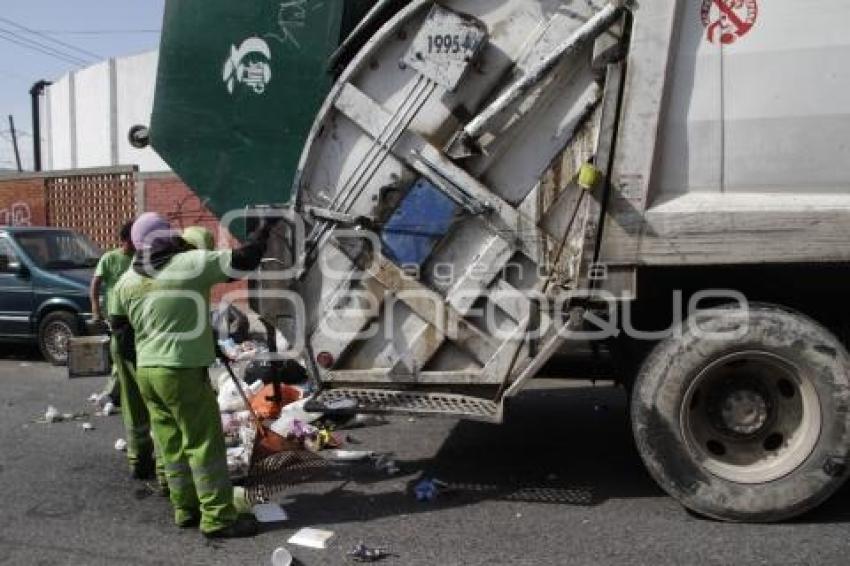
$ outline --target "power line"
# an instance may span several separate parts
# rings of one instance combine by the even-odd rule
[[[104,35],[118,35],[141,34],[160,34],[162,29],[105,29],[83,30],[60,30],[35,30],[40,33],[48,35],[91,35],[95,36]]]
[[[44,46],[34,41],[19,36],[9,30],[4,30],[0,29],[0,38],[25,48],[36,51],[48,56],[76,65],[88,65],[89,61],[84,60],[70,54],[64,53],[49,47],[50,46]]]
[[[44,38],[54,43],[77,52],[83,55],[94,58],[96,60],[104,59],[101,55],[78,47],[74,45],[51,37],[41,32],[31,29],[5,17],[0,17],[0,21],[5,22],[27,32]]]

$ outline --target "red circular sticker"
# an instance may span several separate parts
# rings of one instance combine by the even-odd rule
[[[721,44],[731,44],[748,33],[754,26],[758,17],[758,5],[757,0],[703,0],[701,11],[702,22],[706,29],[708,41]]]

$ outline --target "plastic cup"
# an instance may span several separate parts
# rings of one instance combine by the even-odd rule
[[[280,547],[274,551],[272,555],[271,562],[272,566],[291,566],[293,562],[293,558],[290,552],[286,548]]]

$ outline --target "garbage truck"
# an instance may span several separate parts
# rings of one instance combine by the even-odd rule
[[[842,0],[651,0],[383,0],[359,3],[310,0],[255,0],[241,3],[168,1],[150,143],[236,232],[244,218],[283,218],[251,293],[258,312],[283,335],[317,387],[312,409],[442,414],[500,422],[511,399],[536,378],[611,379],[628,391],[635,442],[648,471],[663,489],[697,514],[728,521],[769,522],[792,518],[826,501],[846,480],[850,437],[850,319],[846,298],[850,278],[850,43],[846,31],[850,5]]]

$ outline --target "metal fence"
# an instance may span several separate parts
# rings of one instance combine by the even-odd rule
[[[72,171],[48,176],[45,181],[47,212],[47,225],[52,226],[59,226],[76,230],[88,236],[104,249],[115,247],[119,244],[118,231],[122,224],[133,219],[137,212],[136,192],[137,170],[132,167],[115,167],[111,168]]]

